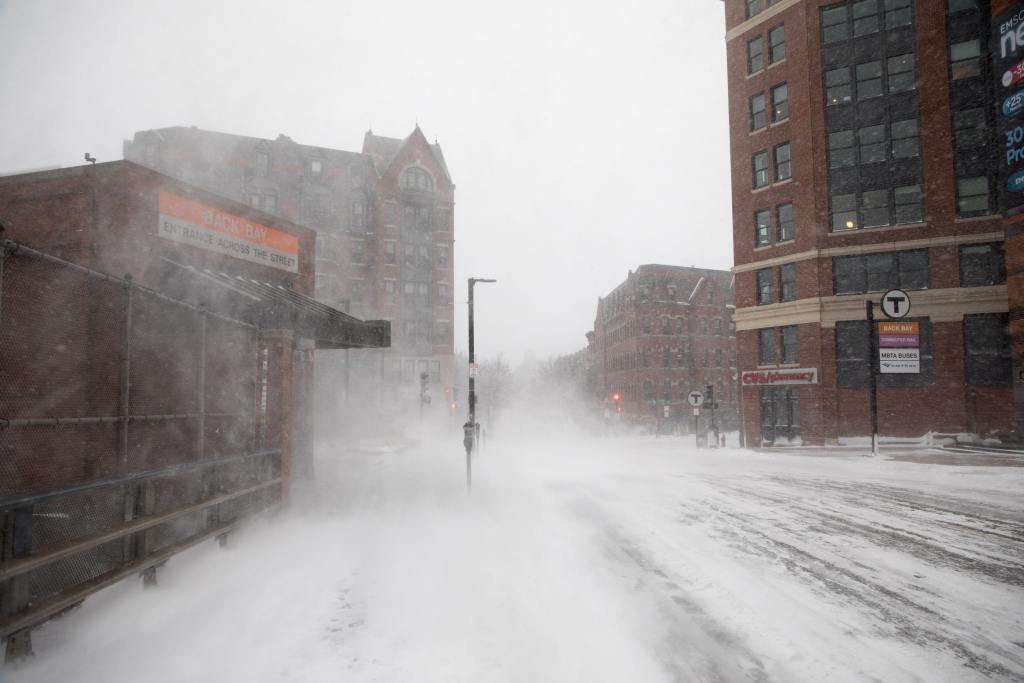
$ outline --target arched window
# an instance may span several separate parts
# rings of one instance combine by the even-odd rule
[[[401,188],[405,190],[413,190],[423,192],[432,192],[434,188],[433,178],[424,168],[412,166],[406,169],[401,176]]]

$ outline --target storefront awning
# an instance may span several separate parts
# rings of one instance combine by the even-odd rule
[[[294,331],[297,337],[313,340],[317,349],[388,348],[391,343],[390,321],[382,320],[364,321],[282,286],[258,281],[250,278],[194,268],[165,258],[161,260],[188,274],[175,283],[175,295],[218,313],[239,319],[264,329],[289,329]]]

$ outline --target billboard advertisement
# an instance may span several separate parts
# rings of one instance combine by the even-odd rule
[[[995,109],[1000,155],[999,193],[1003,211],[1009,214],[1024,212],[1024,0],[994,0],[992,4],[991,42],[990,47],[994,78]]]
[[[296,236],[178,195],[162,189],[159,196],[159,216],[158,235],[164,239],[294,273],[299,271],[299,241]]]

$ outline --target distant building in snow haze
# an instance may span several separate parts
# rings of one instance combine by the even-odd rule
[[[732,322],[733,300],[733,275],[727,271],[650,264],[640,266],[606,296],[599,298],[593,331],[588,334],[593,383],[604,408],[626,420],[659,425],[663,430],[668,423],[689,431],[692,424],[692,412],[686,397],[693,390],[704,392],[705,386],[712,385],[719,408],[715,420],[722,429],[736,429],[736,364],[735,335]],[[703,412],[706,427],[709,412]]]
[[[362,402],[400,405],[418,402],[420,375],[426,372],[437,397],[454,385],[453,298],[454,187],[439,145],[429,143],[418,126],[404,140],[366,133],[359,153],[297,143],[285,135],[265,139],[180,127],[141,131],[124,144],[124,158],[316,230],[316,299],[362,318],[391,320],[394,348],[349,355],[349,366],[339,365],[336,374]]]
[[[879,433],[886,437],[919,437],[929,432],[984,434],[1009,430],[1013,415],[1003,217],[999,213],[997,113],[992,101],[994,73],[988,56],[991,10],[988,0],[725,0],[732,175],[737,337],[745,434],[749,444],[789,442],[829,443],[870,434],[869,368],[883,366],[877,380]],[[904,328],[885,325],[871,350],[865,302],[896,288],[907,292],[912,306]]]

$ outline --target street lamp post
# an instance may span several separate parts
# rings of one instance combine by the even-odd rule
[[[479,426],[476,421],[475,366],[474,323],[474,284],[479,283],[493,283],[497,280],[470,277],[468,281],[468,359],[469,365],[468,396],[469,418],[464,428],[464,444],[466,449],[467,479],[467,490],[471,490],[471,456],[475,443],[479,436]]]

